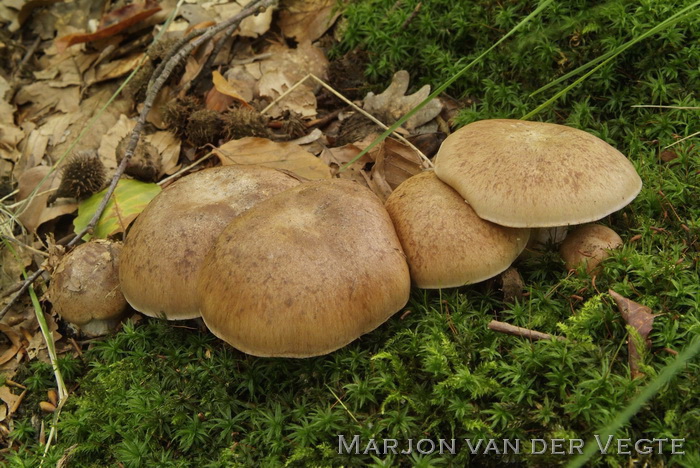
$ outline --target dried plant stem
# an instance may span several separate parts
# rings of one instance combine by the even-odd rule
[[[357,111],[385,130],[389,128],[375,117],[355,104],[322,80],[310,72],[309,74],[304,77],[280,95],[261,111],[261,114],[264,114],[276,104],[293,91],[300,86],[309,78],[313,79],[330,92]],[[393,130],[393,135],[399,140],[418,153],[423,161],[426,168],[433,167],[433,164],[430,159],[409,141],[397,132]]]
[[[515,336],[518,336],[534,340],[545,340],[556,339],[562,341],[566,341],[565,337],[551,335],[533,330],[516,326],[503,322],[492,320],[488,325],[488,329],[495,331]]]

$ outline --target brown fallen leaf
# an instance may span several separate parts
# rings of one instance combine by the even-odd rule
[[[308,42],[301,42],[296,48],[291,49],[284,44],[275,43],[263,50],[261,56],[267,57],[263,60],[247,63],[236,63],[226,72],[226,77],[230,83],[235,82],[240,95],[244,97],[252,91],[254,97],[262,97],[269,101],[274,100],[309,74],[313,74],[323,80],[326,75],[328,62],[322,49]],[[292,111],[305,117],[312,117],[316,115],[316,100],[314,92],[317,86],[314,82],[308,80],[286,96],[270,109],[266,113],[273,117],[279,117],[286,111]]]
[[[7,404],[8,408],[11,408],[15,406],[20,398],[20,395],[14,395],[7,385],[2,385],[4,386],[0,386],[0,400]]]
[[[0,365],[4,364],[12,359],[17,353],[21,348],[21,342],[19,334],[12,328],[5,324],[0,323],[0,331],[9,339],[11,343],[11,347],[9,349],[5,349],[0,356]]]
[[[405,95],[408,89],[410,77],[408,72],[403,69],[394,74],[391,84],[383,93],[376,95],[372,92],[368,93],[364,100],[364,109],[387,125],[392,124],[419,104],[430,94],[430,86],[426,85],[414,94]],[[439,115],[442,109],[442,103],[437,99],[433,99],[403,125],[407,130],[412,130],[429,122]]]
[[[99,28],[93,33],[81,33],[71,34],[57,38],[55,42],[56,47],[59,53],[65,51],[66,48],[76,44],[108,38],[149,17],[162,9],[155,0],[146,0],[145,4],[130,4],[117,9],[110,12],[101,19]]]
[[[254,109],[233,85],[217,71],[213,71],[212,76],[212,80],[214,85],[214,89],[220,93],[229,97],[238,102],[249,109]]]
[[[24,207],[19,209],[21,213],[18,217],[21,223],[31,232],[35,232],[41,224],[54,219],[60,216],[74,212],[77,208],[77,204],[68,199],[62,199],[50,206],[47,206],[47,201],[51,193],[41,193],[46,192],[50,189],[57,189],[60,183],[60,178],[56,171],[39,186],[43,178],[49,173],[50,169],[48,166],[38,166],[24,172],[19,179],[17,199],[19,201],[27,199],[33,190],[38,186],[37,195]]]
[[[274,142],[265,138],[248,137],[237,140],[232,140],[213,150],[224,165],[243,164],[254,164],[289,171],[300,177],[313,180],[331,178],[330,168],[319,159],[296,144],[288,142]]]
[[[158,160],[154,162],[158,169],[157,178],[175,173],[182,165],[178,163],[180,152],[180,141],[173,133],[166,131],[158,131],[151,134],[142,136],[141,140],[146,144],[152,145],[158,151]],[[117,157],[116,152],[119,145],[130,133],[135,125],[135,121],[129,118],[122,113],[115,124],[103,135],[98,152],[100,158],[108,169],[110,175],[116,167],[117,163]]]
[[[338,3],[334,0],[292,0],[284,2],[279,18],[278,25],[286,37],[295,38],[296,42],[315,41],[323,35],[334,23],[340,15],[341,10],[336,7]]]
[[[626,323],[637,331],[642,339],[646,348],[651,347],[651,341],[648,337],[653,328],[653,324],[654,318],[659,314],[652,314],[650,308],[633,301],[623,296],[612,290],[607,291],[612,296],[615,301],[619,311]],[[632,379],[645,376],[639,369],[642,354],[645,349],[638,349],[637,344],[633,337],[629,337],[628,341],[629,359]]]

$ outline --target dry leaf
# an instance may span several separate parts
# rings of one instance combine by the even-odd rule
[[[239,13],[251,0],[226,1],[214,0],[202,4],[201,8],[192,8],[194,5],[187,5],[192,10],[188,12],[192,19],[198,22],[205,18],[217,22],[235,15]],[[237,30],[236,35],[255,38],[267,32],[270,28],[272,17],[275,7],[268,7],[265,11],[257,15],[245,18]]]
[[[86,83],[89,86],[100,82],[118,78],[124,76],[133,71],[145,55],[145,53],[136,53],[124,58],[100,64],[96,69],[94,77]]]
[[[423,171],[423,161],[416,151],[404,144],[391,138],[388,138],[370,152],[370,157],[375,160],[375,165],[372,169],[372,176],[376,177],[381,170],[381,176],[393,190],[400,184],[411,176],[416,175]],[[381,169],[376,167],[381,165]]]
[[[19,219],[26,229],[31,232],[35,232],[41,224],[54,219],[60,216],[74,212],[77,208],[77,204],[68,199],[61,199],[49,207],[46,206],[50,193],[40,193],[53,189],[57,189],[60,183],[60,178],[56,172],[54,172],[40,185],[36,195],[28,204],[25,208],[20,208],[21,212]],[[50,168],[46,166],[38,166],[28,170],[19,178],[17,199],[18,201],[25,200],[40,183],[43,178],[50,172]]]
[[[651,313],[650,308],[628,299],[612,290],[607,291],[613,298],[622,316],[626,323],[637,331],[644,342],[647,348],[651,346],[651,342],[648,337],[653,328],[654,319],[657,315]],[[629,361],[632,377],[633,379],[645,375],[638,370],[643,350],[638,349],[634,339],[631,336],[628,340]]]
[[[368,154],[363,155],[362,158],[342,172],[339,172],[342,167],[357,156],[362,150],[353,144],[348,144],[343,146],[335,148],[327,148],[323,150],[319,157],[325,164],[331,168],[331,173],[336,177],[355,181],[369,188],[365,178],[362,174],[361,169],[368,163],[372,163],[373,161]]]
[[[284,3],[284,8],[280,13],[280,17],[278,25],[285,36],[295,38],[297,42],[315,41],[323,35],[333,24],[340,15],[340,9],[336,8],[337,4],[336,0],[292,0]]]
[[[430,86],[426,85],[414,94],[405,95],[408,89],[410,76],[408,72],[403,69],[394,74],[391,84],[383,93],[375,96],[373,92],[368,93],[364,100],[364,109],[384,123],[388,125],[392,124],[419,104],[430,94]],[[428,103],[416,114],[411,117],[403,126],[408,130],[412,130],[432,120],[439,115],[442,108],[442,103],[438,99],[434,99]]]
[[[40,81],[22,87],[18,92],[15,99],[16,104],[20,105],[33,104],[26,109],[24,115],[24,119],[31,120],[36,120],[41,116],[53,110],[65,113],[71,113],[79,110],[80,98],[79,86],[72,86],[61,88],[48,87],[46,82]]]
[[[330,168],[318,158],[302,149],[299,145],[287,142],[274,142],[266,138],[249,137],[241,139],[229,141],[213,151],[224,165],[240,164],[245,165],[254,164],[292,172],[298,176],[308,179],[322,179],[331,178]]]
[[[13,117],[14,109],[10,104],[0,99],[0,158],[12,161],[17,161],[21,154],[17,148],[18,145],[25,135],[23,130],[15,125]]]
[[[159,131],[149,135],[142,135],[142,139],[157,149],[160,157],[158,164],[160,167],[159,177],[165,174],[169,175],[175,173],[182,166],[178,163],[180,152],[180,141],[175,135],[170,132],[164,131]],[[116,123],[103,135],[98,152],[99,157],[108,169],[109,173],[113,172],[117,165],[116,160],[116,149],[119,144],[133,129],[136,122],[132,120],[122,113]]]
[[[233,65],[226,74],[226,79],[232,83],[235,79],[237,89],[243,97],[247,98],[246,93],[252,90],[254,97],[263,97],[271,102],[311,73],[321,78],[325,78],[328,62],[323,51],[309,42],[305,42],[292,49],[283,44],[273,44],[263,51],[267,59],[251,63]],[[305,84],[299,86],[266,113],[274,117],[280,117],[285,110],[293,111],[305,117],[311,117],[316,115],[316,100],[314,91],[318,85],[309,79]]]
[[[7,385],[0,386],[0,399],[5,403],[11,408],[15,406],[21,395],[14,395]]]
[[[6,324],[0,323],[0,331],[10,340],[11,346],[3,351],[0,355],[0,365],[4,364],[11,360],[17,353],[21,348],[21,342],[19,334],[14,330]]]
[[[63,52],[66,48],[75,44],[93,41],[107,38],[113,36],[131,26],[140,22],[161,10],[154,0],[146,0],[146,4],[131,4],[117,9],[110,12],[101,19],[100,28],[93,33],[78,33],[60,37],[55,42],[56,47],[59,52]]]
[[[213,71],[212,75],[212,79],[215,89],[220,93],[230,97],[244,106],[252,109],[252,108],[245,99],[232,84],[217,71]]]

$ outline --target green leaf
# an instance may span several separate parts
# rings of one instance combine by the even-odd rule
[[[123,232],[146,206],[161,190],[159,185],[151,183],[146,183],[130,179],[122,179],[118,183],[113,195],[109,201],[93,232],[94,238],[105,238],[116,233]],[[79,233],[88,226],[106,192],[106,189],[85,200],[79,204],[78,215],[74,221],[74,232]],[[86,234],[83,240],[88,240],[93,236]]]

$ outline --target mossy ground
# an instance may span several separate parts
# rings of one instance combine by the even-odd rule
[[[677,158],[662,163],[662,148],[700,129],[700,111],[630,107],[636,104],[697,106],[700,87],[700,21],[697,16],[631,48],[535,118],[581,128],[601,137],[628,155],[642,177],[644,188],[632,205],[602,221],[619,232],[625,242],[594,278],[581,271],[570,275],[554,252],[518,264],[530,296],[514,306],[502,303],[498,290],[479,285],[439,292],[415,290],[406,312],[347,347],[328,356],[304,360],[261,359],[243,355],[205,333],[148,319],[97,344],[80,359],[64,359],[61,364],[74,391],[58,423],[58,442],[48,452],[49,465],[71,452],[70,466],[281,466],[397,466],[494,466],[509,462],[540,466],[560,465],[569,458],[558,455],[531,455],[475,456],[462,446],[457,455],[338,455],[338,434],[368,439],[589,438],[616,415],[674,356],[663,349],[679,351],[699,332],[700,154],[697,136],[671,148]],[[448,91],[471,102],[458,118],[459,125],[485,118],[524,116],[560,88],[530,98],[531,92],[653,26],[691,2],[610,0],[559,2],[492,53]],[[359,47],[369,51],[368,79],[384,85],[395,70],[408,69],[415,82],[437,84],[456,72],[529,13],[536,2],[423,0],[419,13],[407,22],[418,0],[362,0],[349,4],[346,36],[337,53]],[[700,363],[696,357],[616,434],[627,439],[685,438],[685,455],[656,454],[631,457],[655,465],[700,467]],[[30,390],[12,434],[20,450],[7,458],[12,466],[37,466],[42,451],[29,418],[54,381],[49,367],[35,362],[21,377]],[[632,381],[628,367],[627,330],[611,298],[605,292],[610,288],[659,312],[642,369],[646,377]],[[569,338],[565,341],[534,342],[489,331],[486,325],[493,318]],[[613,454],[593,459],[600,466],[627,465],[631,456]]]

